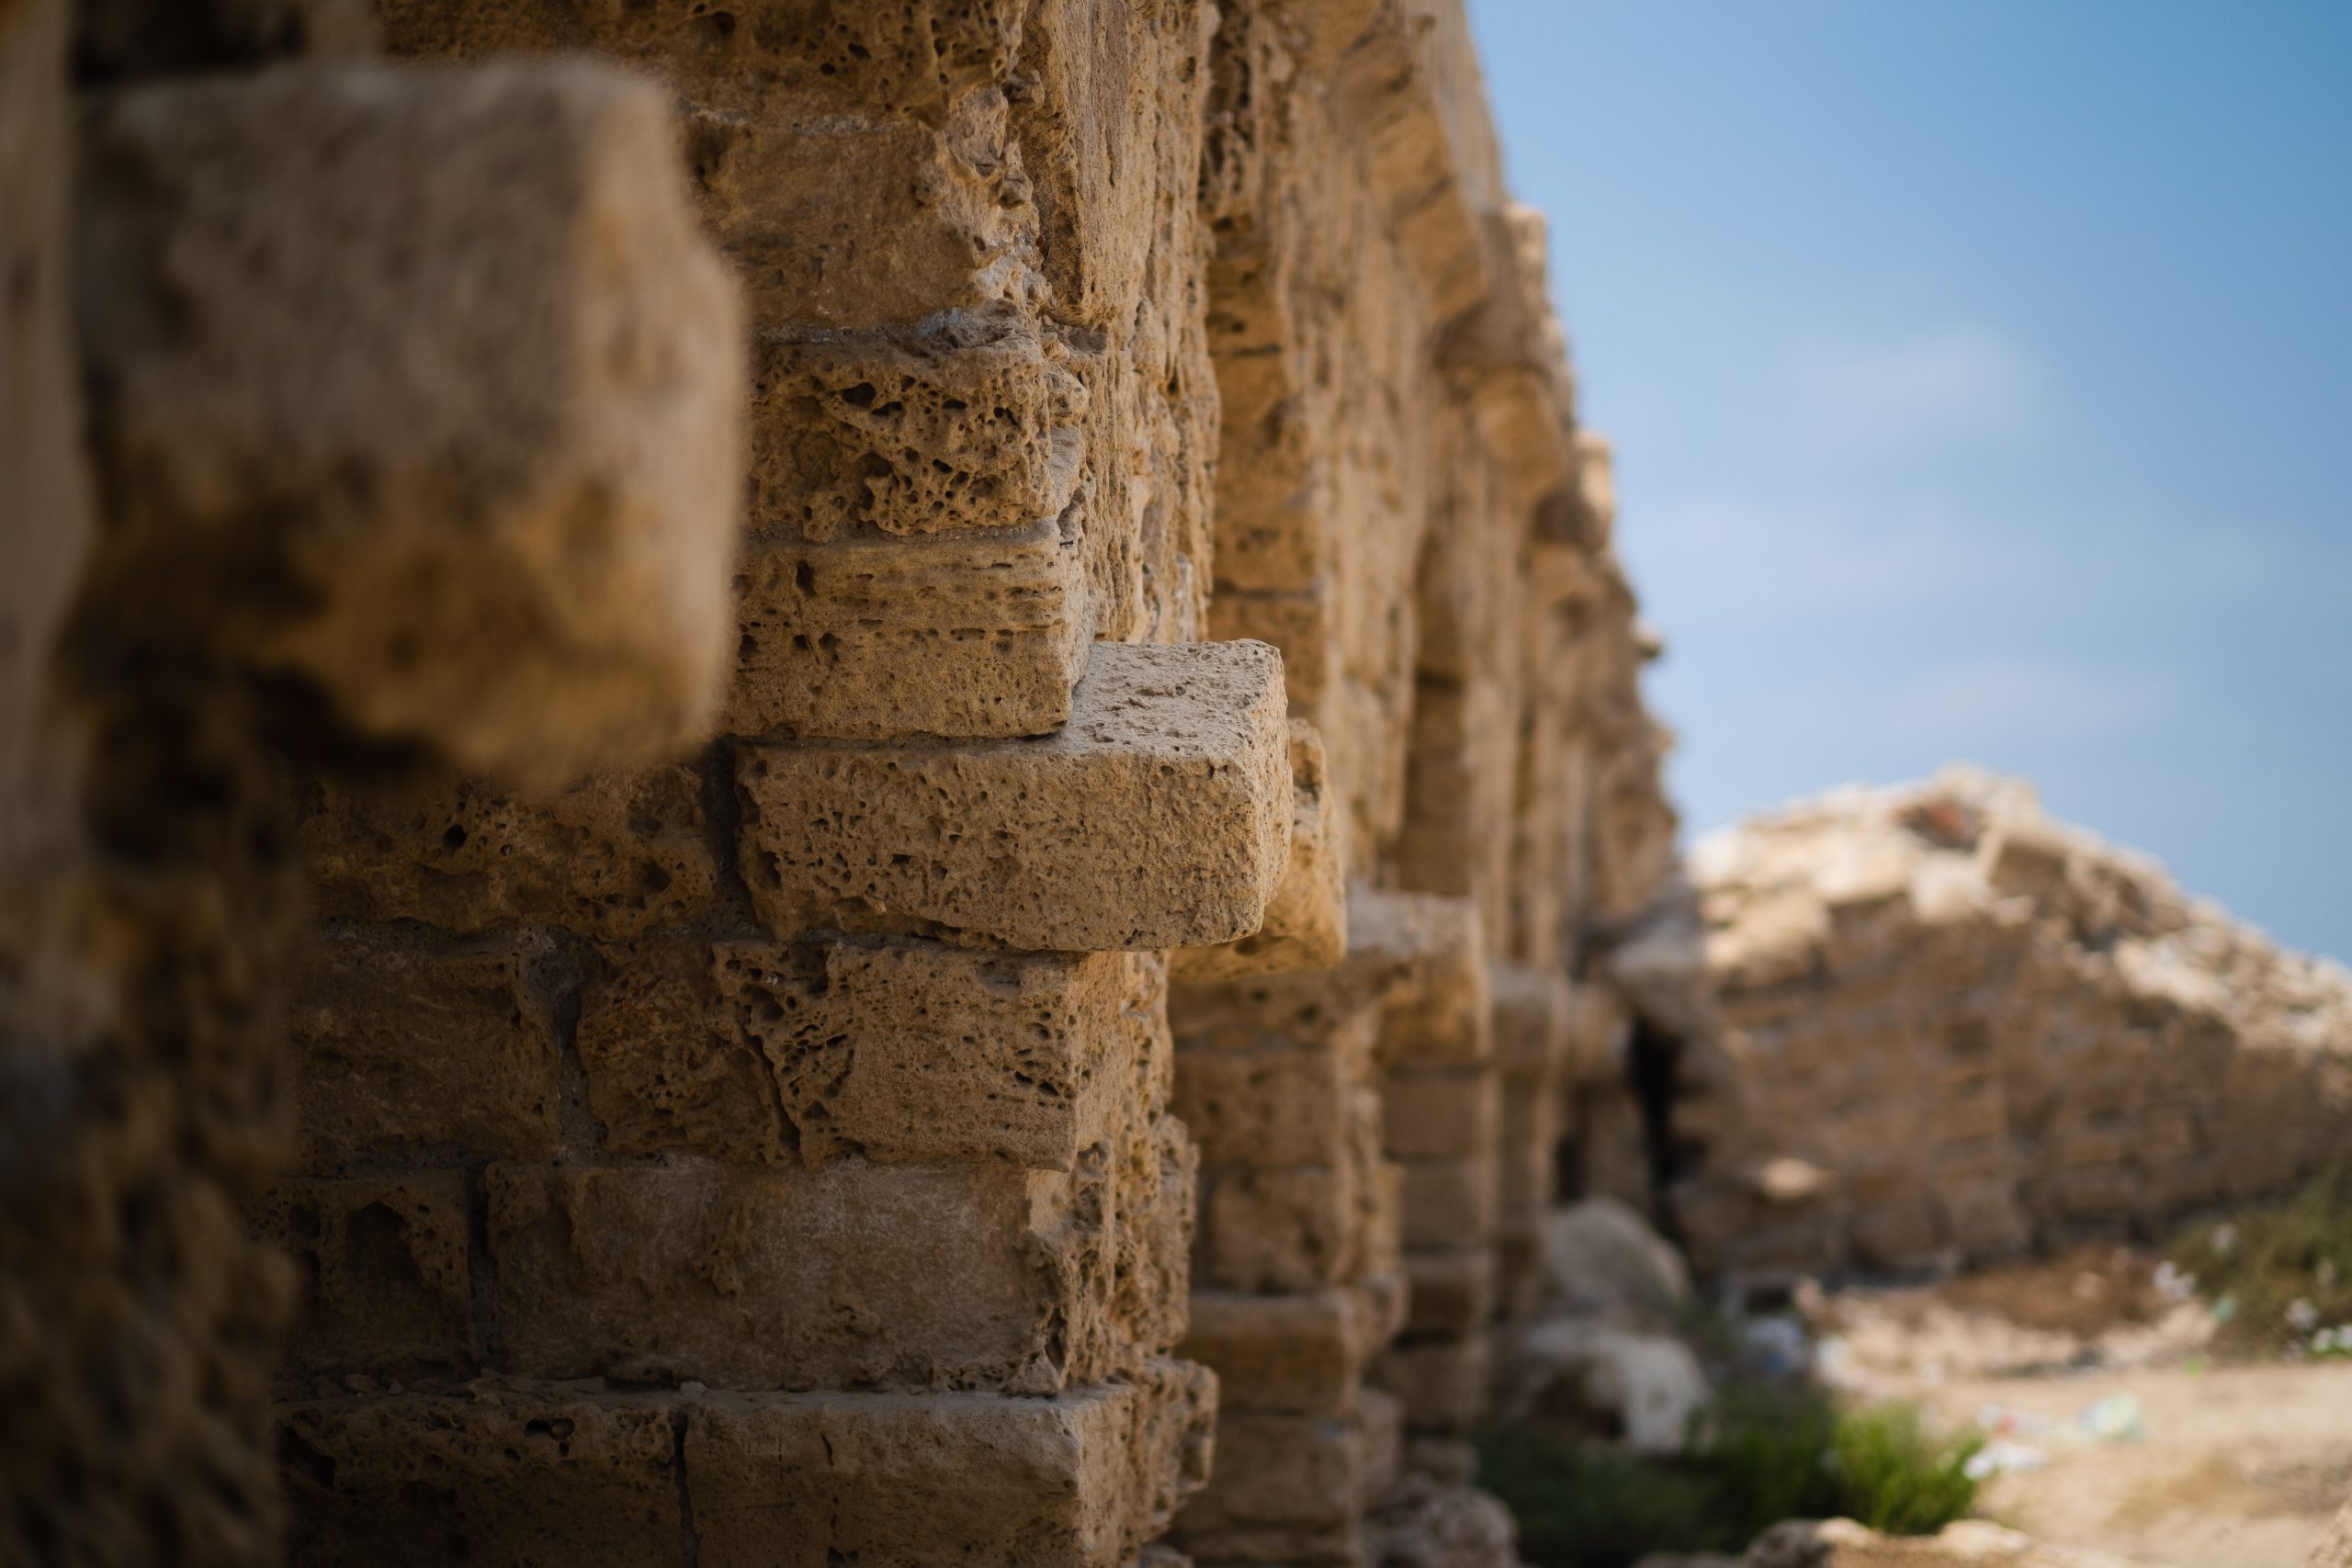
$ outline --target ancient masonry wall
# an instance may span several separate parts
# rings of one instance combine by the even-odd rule
[[[2158,865],[2047,817],[2022,783],[1955,769],[1921,786],[1836,794],[1760,818],[1703,843],[1692,859],[1702,922],[1688,932],[1720,995],[1720,1029],[1673,1110],[1679,1156],[1672,1207],[1702,1269],[1769,1277],[1847,1269],[1912,1269],[2120,1235],[2157,1238],[2193,1212],[2282,1195],[2335,1157],[2352,1084],[2352,973],[2282,950],[2208,902],[2186,897]]]
[[[1636,678],[1651,645],[1613,556],[1607,447],[1579,430],[1535,216],[1508,202],[1460,6],[1442,0],[1042,0],[719,6],[698,0],[218,0],[37,2],[0,10],[8,181],[47,204],[28,329],[10,321],[6,431],[39,530],[10,536],[8,679],[10,1112],[39,1123],[6,1191],[12,1273],[0,1366],[64,1432],[9,1467],[12,1517],[120,1560],[292,1558],[1128,1564],[1163,1538],[1204,1562],[1357,1562],[1374,1553],[1378,1498],[1407,1461],[1442,1471],[1486,1400],[1490,1330],[1528,1308],[1554,1173],[1611,1115],[1628,1014],[1600,959],[1667,884],[1674,829]],[[68,867],[131,908],[67,922]]]
[[[12,1562],[269,1562],[285,1536],[268,1378],[296,1284],[284,1256],[247,1241],[238,1208],[283,1162],[285,996],[306,920],[289,777],[352,784],[454,764],[536,784],[665,751],[701,732],[725,640],[719,619],[742,455],[736,288],[695,225],[662,95],[616,72],[572,63],[424,74],[368,61],[367,16],[350,6],[19,3],[0,6],[0,1559]]]

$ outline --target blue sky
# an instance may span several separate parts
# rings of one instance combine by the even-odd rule
[[[2032,777],[2055,813],[2160,856],[2182,881],[2292,944],[2352,959],[2352,5],[2131,0],[1469,0],[1515,193],[1551,217],[1554,279],[1582,382],[1584,417],[1617,442],[1622,547],[1669,652],[1649,679],[1653,702],[1683,735],[1672,782],[1693,832],[1842,781],[1897,782],[1958,758]]]

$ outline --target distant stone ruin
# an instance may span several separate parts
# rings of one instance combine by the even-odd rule
[[[1614,554],[1607,446],[1580,428],[1535,216],[1508,201],[1461,7],[1452,0],[19,0],[0,6],[0,176],[8,248],[0,663],[0,1556],[14,1562],[988,1564],[1509,1562],[1509,1529],[1446,1445],[1487,1407],[1488,1329],[1531,1303],[1544,1217],[1632,1016],[1602,959],[1671,884],[1674,825],[1637,677],[1652,651]]]
[[[1720,1008],[1720,1036],[1689,1051],[1672,1111],[1671,1212],[1702,1271],[1759,1275],[1975,1263],[2096,1236],[2156,1236],[2194,1211],[2281,1195],[2338,1156],[2352,1094],[2352,972],[2280,949],[2210,902],[2185,897],[2155,863],[2048,818],[2026,784],[1955,768],[1922,786],[1836,792],[1702,841],[1691,856],[1698,917],[1680,935],[1698,951]],[[1629,976],[1664,963],[1677,934],[1664,926],[1627,950]]]

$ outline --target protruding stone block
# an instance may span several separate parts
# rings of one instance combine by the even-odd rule
[[[1292,808],[1278,654],[1260,643],[1096,647],[1064,729],[1038,739],[898,747],[746,745],[739,756],[744,874],[762,919],[782,932],[823,929],[912,931],[1037,950],[1155,949],[1228,941],[1257,929],[1286,865]]]
[[[1070,717],[1073,688],[1086,670],[1091,623],[1080,545],[1069,528],[1052,518],[1024,527],[908,540],[857,530],[819,544],[794,538],[752,540],[737,571],[740,643],[722,725],[740,735],[871,739],[922,736],[992,738],[1047,734]]]
[[[495,1165],[487,1171],[490,1245],[505,1362],[523,1375],[555,1379],[605,1376],[626,1382],[695,1380],[735,1388],[989,1388],[1042,1394],[1125,1371],[1136,1350],[1181,1335],[1192,1159],[1180,1130],[1166,1123],[1091,1149],[1069,1176],[995,1163],[932,1168],[842,1163],[819,1170],[679,1164],[594,1169]]]
[[[363,734],[429,742],[465,766],[543,784],[695,738],[706,724],[728,647],[727,578],[741,512],[743,382],[741,314],[732,282],[699,234],[679,175],[670,101],[659,89],[606,68],[576,62],[441,70],[355,64],[192,76],[111,94],[87,118],[78,269],[98,458],[114,478],[107,547],[93,562],[93,587],[145,636],[309,681]]]
[[[551,1160],[560,1144],[560,1054],[552,1001],[531,983],[533,969],[554,959],[554,943],[537,933],[451,942],[422,937],[413,928],[343,927],[322,934],[299,977],[288,1011],[289,1055],[301,1168],[324,1172],[352,1163],[442,1151],[477,1157]]]
[[[1137,1107],[1155,1115],[1166,1101],[1169,1064],[1156,960],[1133,953],[994,953],[899,939],[802,943],[654,936],[607,954],[606,971],[584,991],[577,1037],[593,1109],[615,1153],[687,1151],[731,1160],[798,1160],[813,1167],[852,1153],[880,1163],[998,1160],[1069,1172]]]
[[[300,844],[313,879],[320,913],[333,919],[424,921],[462,933],[492,931],[535,922],[558,922],[592,937],[623,940],[654,926],[684,923],[706,910],[717,880],[716,863],[705,833],[702,778],[687,766],[662,766],[591,778],[557,795],[526,800],[470,781],[436,782],[373,794],[330,783],[300,828]]]
[[[1311,725],[1295,718],[1290,723],[1290,755],[1295,797],[1289,864],[1259,931],[1217,947],[1184,949],[1172,957],[1172,974],[1182,981],[1197,983],[1249,974],[1325,969],[1342,961],[1346,948],[1346,902],[1339,803],[1331,790],[1322,739]]]

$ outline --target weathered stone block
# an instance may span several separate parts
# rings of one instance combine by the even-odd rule
[[[1408,1334],[1460,1337],[1479,1330],[1492,1314],[1496,1298],[1496,1254],[1491,1247],[1473,1247],[1408,1250],[1403,1260],[1409,1285],[1408,1314],[1404,1331]]]
[[[1452,1247],[1492,1237],[1495,1217],[1495,1169],[1491,1154],[1457,1158],[1401,1160],[1403,1192],[1403,1242],[1407,1248]]]
[[[1484,1060],[1492,1051],[1491,1003],[1484,925],[1476,904],[1465,897],[1351,890],[1350,903],[1351,962],[1387,963],[1409,977],[1394,994],[1385,1034],[1385,1050],[1396,1061],[1467,1062]],[[1359,921],[1366,928],[1360,942],[1356,936]]]
[[[777,930],[909,931],[1038,950],[1155,949],[1228,941],[1256,929],[1286,866],[1292,801],[1277,653],[1259,643],[1165,646],[1100,645],[1093,652],[1069,725],[1049,738],[922,747],[744,746],[739,757],[745,876],[763,920]]]
[[[1361,1174],[1351,1166],[1216,1170],[1205,1182],[1202,1215],[1204,1284],[1239,1292],[1306,1291],[1351,1276],[1361,1259],[1365,1208]]]
[[[1477,1421],[1485,1410],[1489,1347],[1483,1332],[1462,1338],[1417,1341],[1390,1347],[1376,1361],[1372,1376],[1374,1385],[1397,1398],[1408,1430],[1461,1433]]]
[[[1287,869],[1258,931],[1217,947],[1183,949],[1172,956],[1172,975],[1192,984],[1247,974],[1325,969],[1343,960],[1346,947],[1346,906],[1340,813],[1329,784],[1328,763],[1320,737],[1309,724],[1290,720],[1290,757],[1295,800]]]
[[[1566,1063],[1574,1049],[1574,1033],[1577,1021],[1577,1001],[1573,986],[1557,974],[1516,964],[1496,964],[1489,976],[1494,1015],[1495,1055],[1498,1066],[1507,1073],[1550,1074]]]
[[[1352,1283],[1307,1292],[1269,1295],[1208,1291],[1194,1293],[1182,1354],[1211,1368],[1220,1378],[1224,1408],[1276,1411],[1312,1416],[1351,1413],[1366,1366],[1395,1331],[1389,1299],[1383,1292]]]
[[[563,1389],[484,1388],[473,1395],[409,1394],[293,1403],[278,1406],[280,1451],[290,1516],[287,1555],[295,1562],[368,1565],[412,1562],[593,1562],[625,1568],[685,1567],[691,1561],[684,1521],[673,1405],[667,1402]]]
[[[1091,622],[1079,544],[1062,524],[1051,519],[1019,528],[909,541],[854,532],[821,543],[762,537],[748,544],[736,578],[741,630],[735,671],[721,723],[741,735],[874,739],[910,736],[996,737],[1046,734],[1069,719],[1074,688],[1087,667]]]
[[[1362,1517],[1371,1500],[1377,1434],[1360,1417],[1291,1415],[1227,1407],[1218,1428],[1218,1461],[1207,1485],[1178,1518],[1174,1540],[1199,1560],[1231,1562],[1348,1564],[1363,1561]]]
[[[1365,1082],[1372,1032],[1369,1014],[1363,1025],[1341,1032],[1333,1041],[1293,1047],[1273,1043],[1253,1049],[1186,1049],[1178,1053],[1174,1108],[1200,1141],[1207,1166],[1270,1166],[1340,1164],[1355,1135],[1358,1093]]]
[[[717,879],[716,863],[706,837],[702,777],[688,766],[662,766],[592,778],[550,797],[523,799],[470,781],[435,782],[379,793],[327,783],[300,828],[300,843],[313,879],[319,913],[330,919],[423,921],[463,933],[539,922],[560,923],[593,937],[624,940],[653,926],[688,922],[707,908]]]
[[[1132,953],[992,953],[901,940],[796,943],[652,936],[606,955],[605,971],[583,992],[577,1036],[592,1106],[616,1153],[689,1151],[737,1161],[794,1159],[813,1166],[850,1154],[892,1163],[998,1159],[1065,1172],[1137,1111],[1155,1116],[1167,1100],[1169,1062],[1157,962]]]
[[[1293,712],[1315,714],[1326,693],[1340,681],[1340,646],[1332,595],[1327,584],[1293,592],[1231,589],[1221,580],[1209,606],[1209,631],[1216,639],[1256,638],[1283,649],[1286,689]],[[1220,509],[1218,534],[1220,579],[1224,569],[1225,515]]]
[[[396,1561],[543,1562],[551,1554],[624,1568],[698,1562],[708,1568],[815,1568],[849,1559],[877,1568],[916,1568],[947,1560],[989,1568],[1125,1568],[1207,1473],[1216,1404],[1214,1379],[1198,1366],[1154,1359],[1125,1379],[1041,1399],[955,1393],[922,1395],[631,1393],[488,1379],[465,1393],[294,1402],[279,1407],[296,1561],[372,1564]]]
[[[285,1377],[357,1372],[386,1379],[470,1374],[477,1364],[465,1172],[447,1168],[390,1176],[281,1180],[251,1201],[246,1219],[256,1236],[293,1255],[306,1283],[298,1314],[282,1350]]]
[[[1006,1399],[997,1395],[715,1397],[695,1404],[685,1424],[683,1453],[703,1563],[709,1568],[818,1568],[849,1560],[883,1568],[918,1568],[943,1562],[1040,1568],[1125,1568],[1145,1543],[1164,1531],[1181,1501],[1207,1477],[1216,1413],[1216,1382],[1202,1369],[1180,1361],[1150,1360],[1124,1382],[1070,1390],[1050,1399]]]
[[[1407,1065],[1391,1067],[1385,1076],[1383,1093],[1385,1150],[1393,1157],[1408,1160],[1489,1157],[1499,1145],[1502,1113],[1500,1077],[1490,1067],[1435,1067]]]
[[[1040,1394],[1122,1371],[1137,1352],[1181,1336],[1191,1149],[1170,1126],[1097,1145],[1070,1175],[991,1163],[939,1168],[841,1163],[820,1170],[683,1164],[594,1169],[494,1165],[488,1169],[489,1239],[505,1364],[525,1376],[557,1379],[604,1376],[625,1382],[692,1380],[741,1388],[997,1389]]]
[[[326,931],[310,952],[288,1007],[288,1029],[300,1168],[324,1172],[347,1163],[439,1150],[476,1157],[552,1159],[559,1146],[560,1049],[551,1002],[531,982],[532,969],[554,957],[554,943],[535,933],[450,943],[401,928],[346,927]]]
[[[89,584],[141,632],[311,682],[360,732],[433,744],[465,766],[542,784],[690,739],[704,728],[727,649],[726,578],[739,521],[742,441],[741,319],[732,283],[698,232],[682,185],[666,95],[612,70],[575,61],[440,71],[355,64],[188,76],[107,95],[87,118],[78,270],[98,459],[115,478],[109,530]]]
[[[1015,310],[933,317],[915,333],[763,340],[755,349],[752,427],[752,525],[824,541],[845,528],[871,528],[888,536],[1019,528],[1054,521],[1069,506],[1079,484],[1086,391],[1057,340],[1040,335],[1034,320]]]

